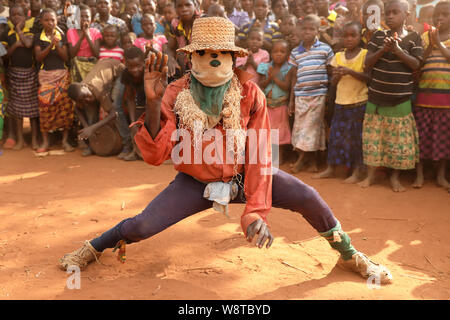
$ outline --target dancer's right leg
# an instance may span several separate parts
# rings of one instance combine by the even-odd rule
[[[69,265],[77,265],[82,269],[89,263],[95,260],[103,250],[115,247],[117,243],[121,240],[131,243],[146,239],[164,230],[174,224],[194,214],[202,211],[211,208],[213,203],[202,196],[206,185],[183,173],[178,173],[174,180],[138,215],[132,218],[125,219],[111,229],[107,231],[97,238],[86,242],[82,247],[71,253],[65,255],[60,261],[60,267],[65,271]]]

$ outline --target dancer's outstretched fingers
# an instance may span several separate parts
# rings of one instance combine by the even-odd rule
[[[155,69],[153,70],[157,71],[161,71],[162,58],[162,54],[159,50],[157,53],[155,67]]]
[[[264,244],[268,237],[267,229],[267,225],[264,223],[261,227],[259,231],[259,235],[256,242],[256,246],[257,246],[260,248],[262,248],[263,244]]]
[[[149,71],[151,72],[155,70],[154,68],[154,64],[156,57],[154,53],[152,53],[154,52],[150,53],[149,62]]]
[[[167,54],[163,54],[162,59],[161,68],[160,66],[160,71],[163,72],[164,68],[168,66],[168,58],[169,58]]]
[[[268,231],[269,235],[269,241],[266,246],[267,249],[270,248],[274,240],[274,238],[270,232],[271,231]]]

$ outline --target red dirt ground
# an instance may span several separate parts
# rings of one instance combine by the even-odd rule
[[[148,240],[127,246],[127,263],[120,264],[111,250],[106,250],[100,260],[102,264],[94,263],[81,273],[81,289],[67,289],[66,284],[69,275],[57,268],[58,259],[64,254],[78,248],[84,240],[93,238],[125,218],[137,214],[172,180],[176,173],[171,164],[153,168],[142,161],[125,162],[112,158],[91,157],[82,159],[80,150],[70,154],[36,158],[30,148],[19,151],[5,150],[0,159],[0,299],[449,299],[450,295],[450,195],[429,179],[422,190],[411,189],[413,174],[402,177],[408,191],[397,195],[389,189],[387,179],[381,175],[379,184],[364,190],[355,185],[343,185],[341,179],[313,180],[309,172],[296,175],[317,189],[333,210],[358,249],[391,269],[395,283],[371,290],[364,280],[355,274],[343,271],[335,266],[338,256],[299,214],[274,208],[268,218],[275,241],[271,249],[259,249],[245,241],[239,225],[239,217],[244,205],[231,205],[230,219],[211,210],[194,215]]]

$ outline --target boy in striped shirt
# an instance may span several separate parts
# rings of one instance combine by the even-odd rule
[[[320,22],[320,18],[316,15],[311,14],[304,17],[300,23],[300,27],[303,40],[300,45],[292,50],[289,62],[296,70],[293,74],[296,74],[292,82],[292,88],[290,98],[289,111],[291,115],[295,113],[295,117],[292,132],[292,144],[299,154],[298,160],[292,166],[292,171],[297,174],[305,164],[309,162],[311,171],[317,171],[317,151],[326,149],[325,138],[325,123],[324,121],[326,97],[328,89],[328,80],[327,67],[334,55],[330,46],[318,40]]]

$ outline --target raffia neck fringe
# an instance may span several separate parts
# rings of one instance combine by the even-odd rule
[[[213,127],[222,119],[223,127],[229,135],[231,132],[235,138],[231,140],[229,136],[226,142],[227,151],[232,149],[236,156],[244,156],[246,134],[241,125],[241,110],[240,106],[242,87],[236,75],[233,76],[230,86],[224,96],[223,108],[221,114],[218,118],[209,117],[202,111],[194,99],[190,91],[189,86],[181,91],[178,95],[175,102],[174,111],[179,120],[178,128],[189,130],[193,135],[194,149],[201,149],[203,132]],[[231,128],[232,132],[229,131]]]

